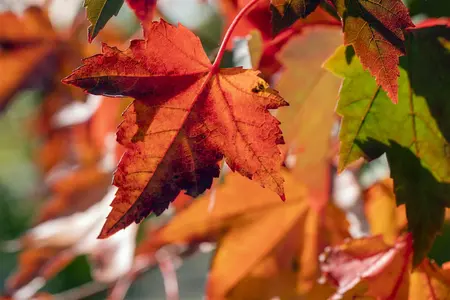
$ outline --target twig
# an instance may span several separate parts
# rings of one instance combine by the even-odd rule
[[[175,266],[174,266],[171,255],[168,251],[163,248],[156,252],[155,257],[158,263],[159,268],[161,272],[163,279],[166,296],[166,300],[179,300],[179,294],[178,283]]]
[[[9,253],[13,253],[22,250],[22,243],[20,239],[16,239],[14,240],[0,241],[0,252]]]
[[[244,6],[236,16],[227,30],[227,31],[223,39],[217,55],[215,60],[212,66],[211,73],[214,74],[218,72],[220,67],[220,64],[226,49],[228,42],[230,39],[235,28],[243,16],[248,13],[259,0],[251,0],[248,4]]]
[[[82,285],[65,291],[58,294],[53,295],[53,299],[58,300],[80,300],[96,294],[101,292],[107,289],[108,287],[106,284],[94,281],[91,281],[86,283]]]

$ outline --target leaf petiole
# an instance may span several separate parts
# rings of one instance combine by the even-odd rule
[[[220,64],[226,49],[226,46],[236,26],[240,20],[259,0],[253,0],[248,3],[248,4],[244,6],[241,10],[236,16],[233,21],[230,25],[223,39],[218,52],[215,60],[211,68],[211,72],[212,74],[216,74],[219,70],[220,68]]]

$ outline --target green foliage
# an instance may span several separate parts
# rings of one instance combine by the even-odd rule
[[[446,26],[437,26],[430,28],[421,28],[409,31],[407,42],[407,55],[401,59],[399,86],[399,103],[394,105],[369,72],[364,69],[351,47],[341,47],[326,63],[326,68],[345,79],[341,91],[337,111],[343,118],[340,136],[341,142],[339,169],[341,170],[362,156],[371,159],[379,157],[382,153],[387,152],[395,187],[398,204],[406,203],[409,228],[413,233],[415,240],[415,264],[419,263],[431,247],[435,236],[439,231],[443,223],[445,207],[449,205],[450,159],[449,144],[450,122],[447,116],[450,112],[450,105],[447,98],[450,91],[450,78],[448,72],[450,65],[450,55],[440,42],[441,38],[449,39],[450,31]]]
[[[408,223],[408,230],[412,232],[414,240],[413,243],[414,249],[413,266],[419,265],[423,258],[426,257],[434,242],[436,236],[441,230],[444,223],[445,213],[445,203],[448,202],[448,196],[450,193],[450,184],[439,183],[429,171],[421,165],[421,161],[416,157],[410,149],[401,146],[395,142],[391,141],[391,145],[387,150],[388,161],[391,169],[391,176],[394,180],[394,191],[396,195],[397,205],[405,204]]]
[[[112,16],[117,16],[118,13],[123,4],[124,0],[85,0],[84,5],[86,9],[87,13],[87,17],[91,24],[88,30],[88,37],[89,41],[92,41],[106,24]]]

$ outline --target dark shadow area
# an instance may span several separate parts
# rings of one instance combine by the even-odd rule
[[[394,190],[396,197],[397,205],[405,204],[408,221],[408,230],[413,233],[415,254],[415,264],[421,258],[426,255],[431,248],[436,236],[441,230],[444,223],[445,211],[445,206],[450,207],[450,184],[438,182],[429,170],[422,166],[420,159],[409,149],[391,140],[389,146],[384,145],[372,139],[363,143],[355,142],[363,149],[371,148],[380,151],[385,150],[387,155],[392,177],[394,181]]]
[[[449,223],[445,223],[442,230],[440,234],[438,234],[432,247],[430,251],[429,256],[430,258],[435,260],[439,265],[441,265],[446,262],[450,261],[450,252],[447,250],[450,249],[450,225]]]
[[[408,0],[407,3],[410,10],[410,14],[413,16],[415,15],[424,14],[430,17],[450,17],[450,1],[446,0]]]
[[[447,141],[450,141],[450,51],[443,46],[440,39],[450,40],[450,29],[445,26],[433,26],[433,27],[413,29],[408,32],[406,41],[407,49],[407,56],[401,57],[400,62],[401,67],[407,71],[411,88],[414,94],[425,98],[428,106],[432,115],[436,121],[441,132]]]
[[[280,12],[274,5],[269,6],[272,13],[272,18],[273,34],[276,35],[285,29],[293,24],[301,18],[305,18],[317,8],[321,1],[319,0],[312,0],[308,1],[298,1],[294,4],[286,2],[283,6],[284,13],[282,15]]]
[[[349,45],[351,46],[347,46],[345,50],[346,63],[349,65],[351,64],[352,60],[353,59],[355,55],[355,51],[353,47],[353,46]]]

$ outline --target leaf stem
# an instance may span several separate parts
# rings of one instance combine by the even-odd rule
[[[211,69],[211,73],[216,74],[219,70],[221,61],[223,57],[227,45],[236,26],[242,17],[260,0],[252,0],[244,6],[236,16],[227,30],[227,31],[223,39],[219,49],[218,53],[214,62]]]

